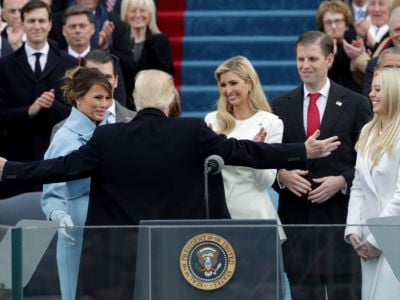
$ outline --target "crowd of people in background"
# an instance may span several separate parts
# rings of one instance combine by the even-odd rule
[[[320,140],[338,135],[341,146],[327,157],[309,161],[303,169],[255,169],[248,166],[224,166],[222,177],[227,211],[221,211],[217,216],[245,219],[276,219],[278,224],[306,224],[331,225],[348,224],[346,230],[327,227],[303,229],[279,227],[279,236],[282,243],[284,267],[289,279],[292,299],[322,299],[327,295],[329,299],[384,299],[400,291],[400,286],[374,237],[368,230],[351,224],[365,224],[368,217],[400,216],[398,193],[399,141],[400,73],[397,69],[400,65],[400,0],[326,0],[320,2],[315,19],[315,28],[298,36],[295,47],[297,69],[301,82],[297,88],[274,99],[267,99],[263,90],[263,83],[249,59],[240,55],[228,58],[215,68],[215,77],[219,92],[215,110],[205,115],[205,124],[216,133],[231,138],[268,143],[304,143],[318,131]],[[143,70],[160,70],[168,84],[168,106],[164,112],[168,118],[179,118],[182,111],[179,92],[169,84],[175,73],[170,40],[159,28],[157,22],[157,3],[153,0],[68,0],[2,0],[0,27],[0,156],[9,160],[26,162],[66,155],[88,142],[99,125],[114,123],[126,123],[135,118],[136,112],[149,107],[142,100],[159,94],[135,90],[135,78],[143,79]],[[61,226],[87,226],[90,178],[47,184],[11,183],[0,186],[0,199],[30,191],[43,191],[41,204],[47,219],[57,222]],[[57,258],[62,299],[73,299],[76,294],[82,247],[82,231],[68,232],[64,229],[59,231]],[[268,192],[271,186],[279,195],[278,211],[274,207]],[[384,190],[376,184],[386,185]]]

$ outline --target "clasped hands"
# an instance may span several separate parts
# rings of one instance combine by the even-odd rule
[[[336,176],[328,176],[317,178],[308,179],[309,171],[307,170],[302,170],[298,169],[292,170],[280,169],[278,175],[278,180],[281,185],[283,185],[295,195],[298,197],[302,197],[303,195],[307,195],[307,199],[314,204],[320,204],[328,200],[346,186],[346,181],[342,175]],[[312,188],[312,183],[319,185]]]
[[[68,242],[72,244],[76,241],[68,232],[68,227],[72,227],[75,225],[74,224],[70,215],[65,212],[61,210],[54,210],[51,214],[51,219],[55,222],[57,222],[60,227],[58,230],[60,236],[66,240]]]
[[[357,253],[364,261],[368,261],[370,259],[378,257],[381,255],[381,250],[372,245],[367,239],[363,240],[362,241],[358,234],[352,234],[348,237],[354,249]]]

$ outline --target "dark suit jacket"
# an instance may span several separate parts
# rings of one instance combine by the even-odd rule
[[[17,160],[26,161],[42,159],[45,152],[49,144],[50,133],[54,125],[68,116],[70,111],[70,107],[64,103],[62,92],[60,88],[60,80],[64,75],[67,69],[77,65],[76,59],[50,46],[47,62],[39,80],[37,80],[27,60],[24,44],[23,46],[11,54],[4,57],[0,60],[0,119],[4,126],[6,134],[6,139],[5,144],[7,157]],[[31,118],[28,115],[28,108],[44,91],[48,91],[51,89],[55,89],[55,101],[53,105],[50,109],[42,109],[39,114]]]
[[[371,86],[374,74],[375,67],[377,66],[378,56],[377,56],[370,59],[367,64],[364,80],[363,87],[363,94],[368,97],[371,90]],[[391,41],[384,47],[386,48],[382,49],[380,53],[389,48],[394,46],[392,41]]]
[[[310,161],[308,169],[311,173],[311,177],[320,178],[318,177],[343,175],[347,184],[347,191],[349,192],[353,180],[356,155],[354,147],[362,127],[372,117],[371,104],[367,98],[340,86],[331,81],[331,85],[326,108],[321,124],[321,139],[337,135],[341,143],[340,147],[329,156],[322,159]],[[276,189],[279,194],[279,215],[283,224],[346,224],[347,207],[349,195],[339,192],[329,200],[321,204],[311,204],[305,199],[300,199],[287,189],[280,189],[275,185]],[[302,142],[306,141],[306,134],[303,123],[303,85],[290,92],[271,101],[273,110],[284,122],[283,143]]]
[[[113,7],[113,12],[117,14],[120,14],[121,6],[121,4],[122,0],[115,0],[114,9]],[[107,0],[100,0],[101,4],[102,2],[104,6],[106,1]]]
[[[63,11],[67,8],[71,1],[69,0],[52,0],[51,9],[52,13],[56,13],[57,12]]]
[[[112,13],[106,13],[107,19],[113,22],[115,26],[114,32],[113,30],[109,51],[118,57],[119,61],[119,66],[117,66],[118,74],[120,77],[120,83],[117,92],[120,103],[126,106],[128,101],[130,101],[132,92],[127,90],[126,82],[133,81],[133,78],[124,78],[129,73],[131,61],[130,40],[130,29],[125,23],[121,21],[119,15],[111,12]],[[56,45],[60,49],[67,49],[68,45],[65,38],[62,33],[62,25],[63,12],[59,12],[52,15],[52,28],[49,34],[49,39],[53,40]],[[91,49],[98,49],[98,45],[93,42],[94,35],[98,35],[98,31],[96,31],[91,40]],[[100,7],[104,4],[99,4],[96,11],[101,9],[104,13],[104,7]],[[126,91],[122,91],[124,84]],[[95,16],[100,14],[98,12]]]
[[[305,161],[304,144],[288,145],[276,144],[254,143],[250,141],[229,139],[222,135],[218,135],[208,128],[203,119],[175,118],[167,118],[161,111],[154,109],[146,109],[138,112],[134,120],[129,123],[121,123],[101,126],[96,129],[92,138],[89,142],[65,158],[23,165],[8,161],[2,179],[38,179],[50,181],[63,181],[84,176],[92,176],[88,211],[86,225],[136,225],[141,219],[205,219],[204,183],[203,166],[205,158],[212,154],[220,154],[227,164],[240,165],[263,168],[290,167],[304,167]],[[118,299],[133,299],[137,233],[135,228],[113,229],[103,230],[85,230],[77,293],[77,300],[84,296],[92,297],[102,291],[110,292],[118,289]],[[210,218],[230,218],[226,204],[221,174],[208,177]],[[121,249],[124,253],[121,261]]]
[[[373,78],[374,70],[377,65],[378,57],[373,57],[375,58],[372,58],[368,61],[365,74],[363,86],[363,94],[368,97],[371,90],[371,86]]]
[[[328,72],[328,77],[338,84],[347,88],[355,92],[361,93],[362,89],[361,85],[357,82],[353,76],[353,74],[350,69],[350,64],[351,60],[347,55],[344,50],[342,42],[338,42],[337,47],[337,51],[334,58],[334,62]],[[347,42],[351,43],[352,41],[356,39],[356,34],[355,30],[352,25],[345,33],[344,38]]]
[[[203,119],[183,118],[167,118],[161,111],[154,109],[146,109],[137,113],[134,121],[101,126],[96,129],[91,140],[79,149],[64,158],[23,164],[8,161],[3,174],[4,181],[36,180],[42,183],[61,181],[92,176],[88,213],[86,225],[135,225],[142,219],[196,219],[205,218],[203,166],[205,158],[212,154],[217,154],[223,157],[226,164],[240,165],[258,168],[274,168],[278,167],[293,168],[304,168],[306,157],[304,143],[291,145],[256,143],[243,140],[228,139],[223,135],[218,135],[208,128]],[[221,174],[212,177],[209,188],[210,200],[210,218],[228,218],[229,214],[226,205]]]
[[[126,54],[129,50],[129,44],[130,36],[129,27],[125,23],[120,20],[119,15],[112,13],[108,13],[108,19],[115,24],[115,29],[112,35],[112,42],[110,50],[115,54],[119,56],[122,53]],[[62,25],[63,12],[59,12],[52,15],[52,28],[49,34],[49,38],[55,41],[59,49],[67,49],[68,45],[62,33]],[[97,44],[93,49],[98,48]]]
[[[134,40],[130,41],[131,56],[130,57],[129,63],[124,66],[121,61],[121,65],[123,68],[126,88],[128,96],[131,96],[134,88],[134,80],[138,72],[143,70],[154,69],[161,70],[170,74],[173,76],[175,71],[174,70],[173,60],[170,41],[166,35],[162,34],[152,34],[149,29],[146,34],[146,39],[143,45],[141,56],[138,61],[134,61],[132,54],[134,47]],[[133,98],[127,104],[133,105]],[[134,109],[132,105],[132,109]]]
[[[1,37],[1,50],[0,57],[2,57],[13,52],[13,48],[12,50],[10,43],[9,45],[8,39],[2,36]]]

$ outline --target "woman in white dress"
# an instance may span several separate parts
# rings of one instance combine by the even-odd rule
[[[278,143],[282,142],[283,123],[277,116],[272,113],[258,76],[250,61],[242,56],[236,56],[227,60],[216,69],[215,75],[219,88],[220,94],[217,105],[219,109],[206,115],[205,121],[215,132],[239,139],[253,139],[262,133],[266,134],[265,142],[272,143]],[[233,219],[276,219],[280,222],[267,190],[274,182],[276,175],[276,169],[260,170],[245,167],[225,166],[222,172],[228,208]],[[286,236],[280,227],[279,232],[281,240],[285,240]]]
[[[400,216],[400,100],[400,68],[382,68],[375,75],[371,87],[370,98],[373,106],[374,118],[364,126],[356,145],[357,157],[355,176],[351,190],[345,234],[346,241],[350,243],[361,258],[362,276],[362,299],[375,299],[379,300],[394,299],[400,294],[400,283],[395,276],[385,257],[385,253],[381,253],[379,245],[369,230],[368,226],[350,226],[358,224],[366,224],[367,219],[379,217]]]

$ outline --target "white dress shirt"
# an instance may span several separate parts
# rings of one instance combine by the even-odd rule
[[[33,72],[34,72],[35,68],[36,56],[35,57],[34,53],[39,53],[43,54],[41,55],[39,60],[42,72],[44,69],[47,61],[49,49],[49,45],[47,42],[45,45],[42,49],[38,50],[36,50],[32,48],[26,43],[25,44],[25,49],[27,57],[28,62],[31,67]]]

